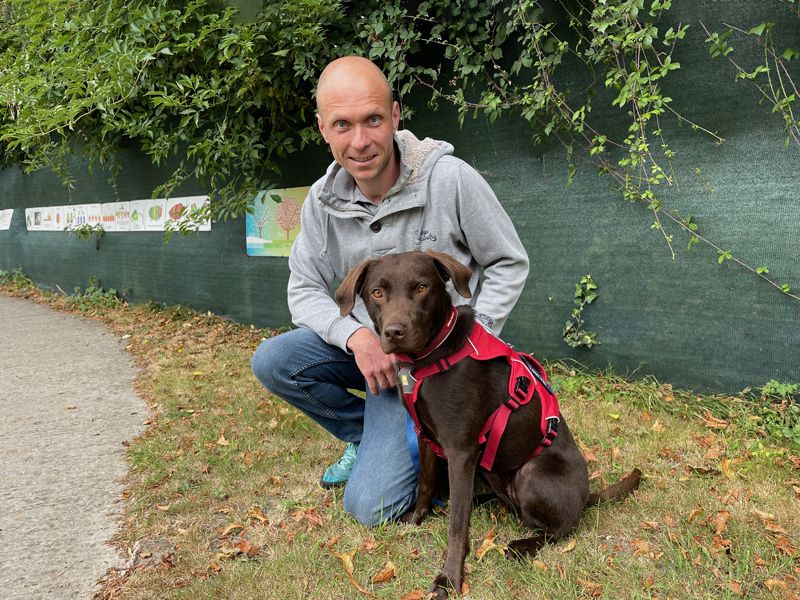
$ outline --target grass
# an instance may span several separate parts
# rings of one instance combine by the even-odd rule
[[[0,291],[97,317],[124,339],[140,370],[135,388],[152,408],[147,430],[128,448],[127,510],[115,544],[131,558],[130,569],[109,572],[97,599],[280,599],[422,598],[442,562],[446,546],[447,515],[435,516],[418,527],[389,524],[372,530],[358,525],[342,510],[340,492],[322,490],[316,483],[323,468],[338,457],[344,446],[261,388],[250,373],[249,359],[261,339],[276,332],[247,327],[189,309],[151,304],[131,307],[103,300],[90,310],[85,297],[79,304],[20,282],[22,275],[0,274]],[[609,483],[637,465],[646,475],[640,490],[623,502],[588,509],[576,534],[523,562],[510,562],[492,547],[526,535],[516,519],[496,502],[475,509],[471,525],[472,548],[490,548],[480,559],[472,551],[467,560],[468,599],[593,598],[800,598],[800,443],[795,388],[771,386],[768,393],[730,397],[688,394],[650,380],[629,382],[612,375],[586,375],[554,363],[548,367],[566,417],[589,462],[593,489]],[[371,582],[383,570],[385,583]]]

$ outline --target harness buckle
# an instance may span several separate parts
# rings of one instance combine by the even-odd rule
[[[531,380],[524,376],[519,376],[516,380],[514,390],[514,394],[523,398],[527,397],[529,387]]]
[[[515,411],[516,410],[520,407],[520,403],[515,399],[511,396],[509,396],[504,403],[504,405],[508,407],[511,411]]]

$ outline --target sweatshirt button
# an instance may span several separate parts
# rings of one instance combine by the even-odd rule
[[[381,223],[379,222],[375,222],[370,225],[370,229],[375,233],[377,233],[381,231],[382,227]]]

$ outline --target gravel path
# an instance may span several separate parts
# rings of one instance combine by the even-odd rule
[[[59,312],[28,301],[0,296],[0,597],[9,600],[83,600],[91,598],[98,580],[108,569],[123,562],[107,541],[116,533],[121,506],[121,478],[126,474],[123,443],[141,432],[148,413],[146,405],[133,391],[134,367],[119,338],[94,321]]]

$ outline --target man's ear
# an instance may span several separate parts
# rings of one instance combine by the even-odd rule
[[[472,294],[469,288],[469,283],[472,273],[470,269],[459,262],[449,254],[436,252],[427,249],[426,253],[434,259],[434,264],[444,281],[451,280],[457,292],[462,296],[466,298],[471,298]]]
[[[323,118],[322,117],[318,112],[316,116],[318,128],[323,137],[327,144],[327,141],[328,143],[327,135]]]
[[[335,300],[340,308],[340,314],[343,316],[350,314],[354,306],[356,296],[361,290],[369,267],[374,261],[369,259],[354,267],[348,274],[335,292]]]

